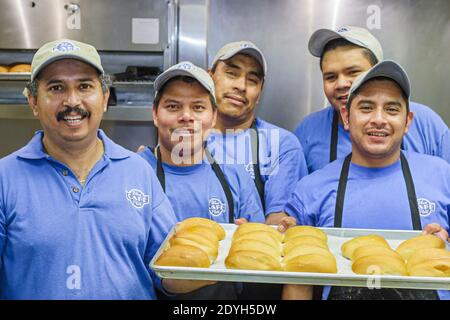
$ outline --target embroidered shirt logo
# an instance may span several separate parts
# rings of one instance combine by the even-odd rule
[[[436,204],[428,200],[423,198],[419,198],[418,200],[417,198],[419,212],[421,216],[428,216],[432,213],[434,213],[436,208]]]
[[[126,193],[126,197],[134,207],[139,209],[144,207],[145,205],[150,203],[150,199],[149,195],[145,195],[141,190],[137,189],[131,189]]]
[[[253,163],[249,163],[245,165],[245,169],[252,179],[254,180],[255,178],[254,168]]]
[[[66,42],[62,42],[55,46],[52,51],[55,52],[63,52],[78,51],[81,49],[70,42],[64,41]]]
[[[226,208],[225,203],[223,203],[220,199],[216,198],[210,198],[209,203],[209,212],[211,215],[216,217],[221,215],[225,212]]]

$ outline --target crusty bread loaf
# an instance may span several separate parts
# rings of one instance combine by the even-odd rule
[[[292,259],[298,256],[302,255],[315,254],[328,256],[330,253],[330,251],[322,247],[311,245],[300,245],[302,246],[297,246],[292,248],[283,258],[283,263],[287,263]]]
[[[364,245],[366,246],[361,246],[355,249],[352,255],[352,260],[356,260],[359,258],[372,255],[386,255],[395,257],[399,259],[403,259],[402,256],[392,249],[384,246],[372,245]]]
[[[285,232],[284,241],[282,242],[287,242],[290,240],[299,236],[314,236],[318,238],[319,238],[325,242],[327,242],[327,237],[326,233],[319,229],[314,227],[308,226],[295,226],[290,228]]]
[[[250,223],[245,223],[240,225],[235,231],[233,236],[233,240],[248,232],[262,231],[270,233],[274,237],[279,241],[281,242],[283,237],[283,235],[278,231],[274,228],[268,225],[261,223],[252,223],[248,222]]]
[[[0,66],[0,73],[5,73],[9,72],[9,68],[6,66]]]
[[[281,256],[281,248],[275,248],[272,246],[264,242],[259,240],[249,239],[238,239],[237,241],[233,241],[229,252],[238,251],[248,250],[253,251],[258,251],[269,254],[270,255],[277,259]]]
[[[352,259],[352,257],[354,250],[361,246],[370,245],[384,246],[390,248],[389,244],[387,242],[383,237],[376,235],[365,235],[367,236],[362,236],[356,237],[344,243],[341,247],[341,251],[344,257],[350,259]]]
[[[376,255],[364,256],[353,261],[352,266],[352,270],[357,274],[367,274],[386,275],[390,275],[407,276],[407,271],[406,266],[402,258],[400,258],[393,256],[385,255],[379,254],[381,255]]]
[[[186,228],[190,228],[194,226],[202,226],[208,228],[216,233],[217,236],[219,240],[223,240],[225,237],[225,231],[222,226],[221,226],[216,222],[212,220],[204,218],[194,217],[193,218],[189,218],[179,223],[176,227],[176,232],[178,232]]]
[[[428,248],[437,248],[444,249],[445,245],[444,241],[438,237],[434,235],[421,235],[416,237],[409,239],[403,242],[397,247],[396,251],[397,251],[407,262],[409,258],[416,250]]]
[[[281,271],[282,269],[280,261],[276,259],[272,256],[268,254],[258,251],[250,251],[245,250],[243,251],[236,251],[230,252],[225,260],[225,264],[228,269],[241,269],[250,270]]]
[[[432,259],[421,263],[415,264],[408,269],[408,271],[410,276],[427,277],[450,277],[450,258],[438,258],[436,259]]]
[[[235,235],[234,234],[232,242],[234,243],[235,242],[240,241],[245,239],[256,240],[263,242],[271,246],[275,249],[280,251],[282,250],[282,246],[281,241],[279,241],[277,236],[276,236],[272,233],[264,231],[254,231],[245,233],[237,236]]]
[[[337,273],[337,269],[336,260],[334,256],[330,253],[327,255],[319,254],[310,254],[300,255],[293,258],[284,264],[284,270],[292,272],[303,272],[326,273]]]
[[[29,64],[17,64],[9,68],[9,72],[14,73],[31,72],[31,65]]]
[[[326,242],[325,243],[322,239],[312,236],[300,236],[295,238],[294,238],[284,244],[283,253],[285,256],[294,248],[300,246],[307,245],[318,246],[328,250],[328,246]]]
[[[409,258],[407,262],[407,267],[408,269],[417,264],[432,260],[446,258],[450,258],[450,252],[445,249],[435,248],[428,248],[424,249],[419,249],[414,252]]]
[[[202,250],[194,246],[186,245],[172,245],[167,250],[162,253],[155,263],[156,265],[163,266],[180,266],[187,267],[210,268],[210,260],[207,254]]]
[[[214,239],[207,238],[197,234],[189,232],[189,230],[182,230],[175,233],[175,235],[171,238],[170,243],[172,245],[189,245],[197,247],[201,249],[207,253],[212,264],[216,260],[218,253],[219,242]]]

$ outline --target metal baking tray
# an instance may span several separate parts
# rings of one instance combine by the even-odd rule
[[[167,245],[170,238],[174,232],[173,228],[149,264],[160,278],[222,281],[268,283],[317,285],[348,286],[378,288],[440,289],[450,290],[450,278],[396,276],[362,275],[354,274],[351,269],[351,262],[342,256],[340,248],[343,243],[355,237],[370,234],[376,234],[385,238],[392,248],[396,249],[399,244],[405,240],[421,234],[420,231],[361,229],[331,228],[319,228],[327,234],[329,248],[336,258],[338,273],[334,274],[324,273],[310,273],[275,271],[239,270],[225,268],[224,261],[230,248],[232,236],[237,226],[232,224],[221,224],[226,232],[226,238],[220,242],[219,253],[216,261],[208,268],[158,266],[154,264]],[[447,251],[449,247],[447,242]]]
[[[16,73],[10,72],[9,73],[5,72],[6,73],[0,73],[0,80],[5,81],[30,81],[31,75],[31,73],[29,72]]]

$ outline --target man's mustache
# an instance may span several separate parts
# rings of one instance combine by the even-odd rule
[[[82,119],[86,117],[90,117],[90,112],[81,108],[77,106],[75,107],[65,107],[67,108],[61,111],[57,114],[57,121],[64,120],[64,118],[74,113],[82,117]]]

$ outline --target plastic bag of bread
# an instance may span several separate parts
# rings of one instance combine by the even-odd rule
[[[403,242],[397,247],[396,251],[397,251],[407,262],[409,258],[416,250],[428,248],[436,248],[445,249],[445,242],[437,236],[428,234],[430,235],[421,235],[407,240]]]
[[[383,237],[376,235],[365,235],[367,236],[362,236],[356,237],[344,243],[341,247],[341,251],[343,256],[348,259],[352,259],[353,252],[359,247],[362,246],[372,245],[375,246],[384,246],[388,248],[390,248],[389,244],[387,242]]]

